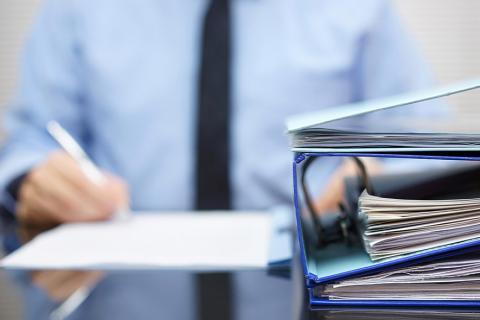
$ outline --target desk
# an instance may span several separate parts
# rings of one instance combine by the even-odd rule
[[[237,320],[264,319],[286,320],[329,319],[347,320],[364,319],[387,319],[391,320],[426,319],[436,320],[459,319],[467,320],[480,318],[480,313],[466,310],[435,310],[423,309],[419,310],[405,309],[398,310],[378,309],[321,309],[311,310],[308,306],[299,259],[294,259],[290,278],[282,278],[270,275],[263,271],[249,271],[237,272],[233,274],[235,289],[233,296],[236,302],[235,315]],[[192,273],[182,272],[138,271],[134,272],[120,272],[107,275],[71,319],[133,319],[137,320],[157,318],[166,319],[195,319],[194,314],[196,300],[192,292]],[[17,280],[24,289],[27,308],[26,317],[32,319],[47,319],[49,312],[55,305],[46,299],[45,294],[37,288],[27,285],[25,276],[17,275]]]

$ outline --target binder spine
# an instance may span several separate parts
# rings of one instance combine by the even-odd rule
[[[308,265],[306,253],[305,243],[303,233],[301,217],[301,209],[299,203],[298,185],[297,178],[298,170],[302,163],[306,158],[304,154],[296,154],[293,163],[293,174],[294,204],[297,236],[299,240],[300,251],[301,261],[303,272],[307,281],[305,282],[310,283],[309,278],[312,275],[308,273]]]

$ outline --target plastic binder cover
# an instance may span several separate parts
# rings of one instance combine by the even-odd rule
[[[293,164],[294,192],[294,200],[296,217],[297,231],[301,254],[302,265],[307,287],[310,295],[310,305],[315,306],[325,306],[329,305],[346,306],[366,306],[374,307],[378,306],[433,307],[443,306],[454,307],[480,307],[480,301],[443,301],[423,300],[419,301],[409,300],[394,301],[382,300],[329,300],[315,294],[316,289],[335,281],[362,276],[414,265],[439,259],[467,253],[480,249],[480,239],[471,240],[417,253],[386,261],[372,262],[367,254],[360,245],[356,247],[348,246],[342,243],[335,244],[319,249],[315,248],[308,240],[306,229],[311,221],[309,216],[302,212],[303,196],[299,187],[300,172],[306,158],[324,156],[339,157],[351,157],[355,156],[362,157],[406,158],[480,161],[480,156],[468,157],[464,156],[442,155],[389,154],[355,153],[346,153],[333,153],[297,154]]]

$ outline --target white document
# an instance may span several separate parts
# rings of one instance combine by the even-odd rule
[[[103,270],[134,269],[169,269],[212,270],[251,269],[265,268],[268,263],[270,243],[274,224],[272,214],[264,212],[192,213],[134,213],[130,220],[72,224],[63,225],[40,235],[30,242],[1,261],[3,268],[18,269],[88,269]]]

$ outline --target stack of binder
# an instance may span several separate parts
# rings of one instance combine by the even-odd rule
[[[480,79],[429,90],[383,99],[337,107],[323,112],[296,116],[287,120],[287,126],[292,139],[292,150],[296,153],[293,164],[294,184],[294,197],[298,238],[304,274],[312,306],[356,306],[465,307],[480,307],[480,193],[479,170],[473,164],[480,159],[480,135],[468,133],[363,132],[356,130],[351,131],[335,128],[335,121],[354,117],[381,110],[400,107],[480,88]],[[366,189],[353,196],[347,195],[352,202],[347,222],[337,229],[357,234],[355,240],[348,236],[332,241],[324,241],[329,232],[314,215],[304,215],[305,208],[312,208],[310,195],[306,192],[304,177],[306,169],[311,161],[320,157],[365,157],[415,159],[419,161],[439,160],[464,162],[469,164],[468,169],[455,172],[439,169],[439,175],[432,175],[430,169],[425,169],[423,181],[418,182],[418,177],[401,176],[386,182],[387,187],[383,190],[375,187],[373,192],[366,183]],[[434,191],[441,188],[441,198]],[[460,188],[465,192],[459,195]]]

